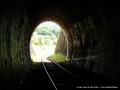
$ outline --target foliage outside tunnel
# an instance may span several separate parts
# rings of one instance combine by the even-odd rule
[[[59,63],[67,61],[66,60],[66,56],[59,54],[53,54],[55,55],[51,55],[50,58],[51,59],[56,62]]]
[[[63,47],[59,44],[61,43],[63,44],[65,40],[62,41],[62,39],[66,39],[65,38],[61,28],[56,24],[52,22],[45,22],[41,24],[40,25],[42,26],[38,26],[35,30],[31,38],[30,47],[30,51],[32,60],[38,62],[40,62],[42,57],[46,54],[50,54],[49,55],[56,53],[54,54],[58,54],[62,51],[63,53],[63,49],[65,48],[61,49]],[[45,23],[49,23],[47,24],[49,25],[45,24]],[[66,52],[66,48],[64,51]],[[50,23],[52,23],[52,24],[48,24]],[[62,33],[63,35],[61,35]],[[57,47],[56,45],[57,43]],[[64,45],[66,45],[65,43]],[[61,56],[60,54],[59,56]]]

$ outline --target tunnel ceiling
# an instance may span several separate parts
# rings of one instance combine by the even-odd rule
[[[96,9],[94,5],[93,7],[93,3],[89,1],[85,2],[87,1],[81,1],[77,0],[75,1],[61,0],[59,1],[55,0],[49,1],[43,0],[45,1],[34,2],[33,0],[33,4],[29,7],[28,11],[28,15],[30,19],[31,24],[32,23],[36,23],[40,22],[40,20],[45,18],[46,20],[46,18],[50,19],[48,18],[55,19],[59,19],[57,20],[62,19],[64,22],[67,19],[71,18],[72,20],[74,17],[74,22],[76,18],[77,19],[81,19],[85,18],[88,14],[95,14],[94,11],[94,9]]]

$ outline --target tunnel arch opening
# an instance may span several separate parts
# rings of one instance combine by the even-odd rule
[[[67,55],[67,42],[68,44],[67,40],[64,30],[61,25],[57,22],[50,20],[44,20],[46,21],[42,21],[34,30],[31,36],[30,45],[30,52],[31,60],[37,62],[41,62],[42,57],[45,56],[46,56],[46,58],[50,56],[51,55],[55,55],[59,56],[58,55],[66,57]],[[61,49],[62,49],[62,46],[61,45],[63,45],[66,47],[64,48],[65,50],[60,50]],[[45,60],[45,62],[50,62],[46,60]],[[58,52],[58,49],[56,48],[59,48],[59,50]],[[62,44],[59,43],[61,43],[62,41]],[[57,44],[61,44],[59,45]],[[65,40],[62,40],[63,39]],[[60,49],[59,47],[60,46]]]
[[[85,35],[81,35],[81,26],[82,28],[82,29],[86,29],[86,27],[89,27],[89,22],[92,23],[89,20],[89,17],[93,19],[93,25],[94,23],[96,27],[96,22],[98,22],[96,31],[99,35],[100,30],[99,27],[104,29],[102,25],[101,24],[101,18],[98,18],[102,16],[100,15],[99,17],[99,13],[96,7],[93,2],[89,1],[87,3],[83,1],[81,5],[78,5],[76,1],[76,5],[73,7],[66,7],[66,4],[63,8],[59,7],[59,4],[61,3],[55,3],[58,5],[54,6],[51,5],[49,6],[53,8],[50,8],[42,6],[40,6],[44,8],[42,9],[38,9],[39,7],[39,5],[35,7],[34,8],[36,9],[35,11],[32,9],[33,7],[32,7],[28,9],[35,13],[34,14],[30,12],[27,14],[29,14],[28,16],[30,19],[30,25],[32,28],[33,29],[29,32],[33,32],[34,28],[41,23],[45,21],[53,21],[59,25],[64,29],[64,31],[67,41],[67,60],[71,61],[77,60],[81,60],[81,58],[83,58],[82,61],[83,60],[85,56],[85,60],[83,62],[87,60],[87,55],[88,57],[89,50],[88,50],[90,46],[93,47],[89,44],[93,44],[92,41],[93,40],[87,40],[91,38],[87,38],[86,41],[85,40],[83,36]],[[82,5],[86,5],[86,4],[90,7],[86,7]],[[81,8],[81,7],[85,7],[83,11]],[[85,42],[86,42],[86,45],[82,43]],[[70,6],[71,6],[71,4],[67,2]],[[33,33],[30,33],[30,37],[32,34]],[[77,23],[77,27],[75,27],[76,25]],[[87,33],[89,34],[88,31]]]

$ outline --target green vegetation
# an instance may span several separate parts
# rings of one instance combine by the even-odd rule
[[[66,56],[59,54],[53,54],[55,55],[51,55],[50,58],[54,61],[58,63],[63,62],[67,61],[66,60]]]
[[[41,57],[45,54],[47,53],[52,54],[54,53],[55,49],[55,48],[57,41],[59,34],[58,36],[60,29],[61,28],[59,28],[54,25],[49,24],[47,25],[43,24],[45,25],[42,24],[36,28],[31,38],[30,46],[30,50],[31,58],[33,61],[39,62],[41,61]]]
[[[56,29],[48,27],[42,26],[44,27],[36,28],[35,32],[34,32],[32,37],[31,40],[31,44],[42,46],[47,45],[53,45],[57,43],[58,33],[59,35],[59,29]]]
[[[53,28],[47,27],[40,27],[42,28],[37,28],[36,31],[38,34],[39,35],[44,35],[53,36],[53,35],[57,37],[59,33],[57,32],[59,31]]]

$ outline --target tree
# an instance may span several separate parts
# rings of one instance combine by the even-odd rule
[[[36,31],[38,35],[53,35],[58,36],[59,30],[50,28],[48,27],[40,27],[42,28],[38,28],[34,31]]]

